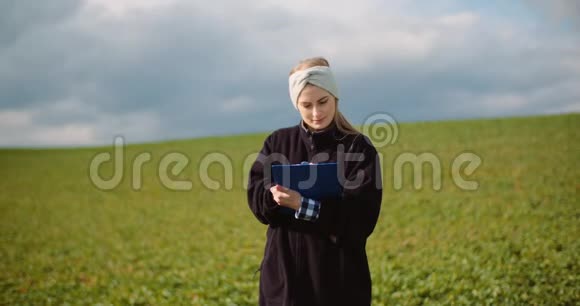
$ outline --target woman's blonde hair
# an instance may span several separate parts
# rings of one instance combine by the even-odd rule
[[[334,121],[338,129],[342,132],[346,134],[359,134],[360,132],[353,127],[350,123],[339,110],[338,105],[339,99],[335,97],[336,105],[336,109],[334,117]],[[290,75],[297,71],[303,70],[311,67],[318,66],[323,66],[330,67],[329,62],[325,58],[321,57],[314,57],[301,60],[297,65],[292,68],[289,74]]]

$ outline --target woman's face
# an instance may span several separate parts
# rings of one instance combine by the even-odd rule
[[[298,98],[298,109],[304,122],[313,130],[321,130],[327,127],[334,119],[336,107],[335,97],[327,91],[316,86],[309,84],[304,87]]]

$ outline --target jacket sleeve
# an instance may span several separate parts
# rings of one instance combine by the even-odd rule
[[[355,182],[358,172],[362,171],[363,175],[363,180],[359,183],[347,183],[343,185],[343,192],[339,198],[329,199],[321,199],[321,204],[319,216],[317,222],[320,230],[323,234],[336,236],[338,245],[358,245],[363,244],[373,231],[378,220],[382,198],[382,181],[378,156],[376,149],[371,145],[366,145],[357,153],[363,153],[365,158],[361,161],[348,161],[344,162],[346,181]]]
[[[266,181],[264,178],[264,166],[268,164],[266,159],[272,152],[272,134],[266,138],[260,153],[250,169],[247,192],[247,197],[249,206],[252,212],[259,221],[264,224],[268,224],[276,226],[281,224],[287,222],[288,216],[278,212],[280,206],[276,203],[270,190],[271,184],[267,185]]]

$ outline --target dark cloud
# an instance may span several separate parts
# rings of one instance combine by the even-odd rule
[[[9,0],[5,0],[0,3],[0,46],[5,46],[13,43],[26,33],[56,24],[60,23],[75,13],[82,4],[82,1],[74,0],[35,1]]]
[[[539,13],[544,15],[550,18],[552,22],[555,22],[561,24],[572,23],[576,27],[580,26],[580,2],[573,0],[553,0],[549,1],[535,0],[528,0],[524,2]]]

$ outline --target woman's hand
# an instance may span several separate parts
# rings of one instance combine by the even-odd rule
[[[280,185],[275,185],[270,188],[270,190],[273,195],[274,200],[279,204],[277,205],[288,207],[298,211],[301,205],[300,201],[301,199],[301,194],[298,192],[285,187]]]

